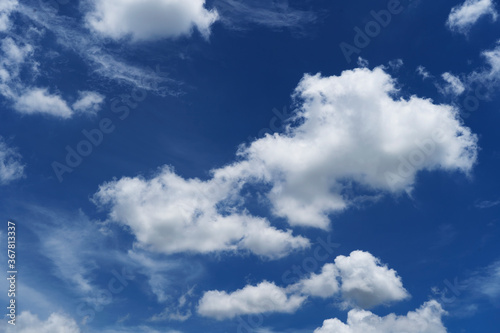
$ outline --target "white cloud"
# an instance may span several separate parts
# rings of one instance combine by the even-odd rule
[[[0,32],[2,32],[7,31],[10,27],[11,23],[9,17],[12,11],[16,8],[18,4],[18,0],[3,0],[0,4]]]
[[[16,320],[16,326],[8,325],[7,324],[6,333],[75,333],[79,333],[81,332],[77,324],[74,319],[70,318],[63,314],[55,313],[51,314],[46,320],[40,320],[37,315],[25,311],[20,314]]]
[[[456,76],[450,73],[446,72],[442,74],[442,78],[448,83],[440,90],[445,94],[451,94],[457,96],[461,94],[465,91],[465,87],[461,80]]]
[[[14,108],[21,113],[30,114],[42,113],[63,118],[69,118],[72,116],[73,112],[60,95],[48,93],[48,89],[44,88],[30,88],[18,97],[14,104]]]
[[[310,277],[306,279],[301,280],[295,285],[290,288],[295,289],[298,287],[301,293],[308,295],[325,298],[331,297],[338,293],[339,289],[339,284],[338,280],[339,274],[337,267],[333,264],[325,264],[322,269],[321,273],[319,274],[312,273]]]
[[[271,228],[266,220],[251,216],[242,207],[245,199],[239,194],[243,185],[261,183],[271,185],[271,189],[266,195],[274,215],[286,218],[290,224],[323,228],[329,228],[329,214],[343,210],[356,200],[357,196],[348,190],[352,181],[368,192],[399,193],[412,190],[418,171],[439,169],[469,173],[477,158],[477,137],[459,121],[458,110],[451,106],[433,104],[431,100],[413,96],[407,100],[396,97],[395,81],[380,68],[371,69],[363,68],[343,72],[340,76],[305,75],[294,93],[295,99],[300,106],[294,115],[295,125],[289,125],[284,133],[269,135],[239,149],[237,162],[212,171],[212,178],[206,181],[195,179],[186,180],[175,174],[171,168],[165,168],[154,179],[126,178],[103,185],[96,196],[97,202],[110,204],[112,220],[130,226],[140,243],[168,253],[191,250],[206,252],[225,249],[246,248],[258,254],[279,256],[295,248],[303,248],[306,244],[305,240]],[[215,206],[232,212],[228,215],[220,215]],[[282,240],[273,245],[271,239]]]
[[[220,320],[246,314],[253,314],[270,312],[291,313],[295,312],[303,303],[306,297],[297,295],[291,295],[283,288],[277,286],[273,283],[265,281],[255,286],[248,286],[229,294],[223,291],[209,291],[204,294],[198,305],[198,313],[203,316],[212,317]]]
[[[450,30],[462,33],[467,33],[474,24],[478,21],[480,17],[487,15],[491,16],[493,20],[496,20],[498,15],[492,0],[467,0],[462,4],[457,6],[452,9],[446,23]]]
[[[492,75],[496,75],[500,74],[500,42],[499,40],[496,47],[492,50],[487,51],[483,52],[483,56],[486,58],[486,62],[490,65]]]
[[[447,331],[442,322],[442,316],[446,313],[438,302],[434,301],[429,301],[415,311],[408,312],[407,316],[397,316],[394,314],[390,314],[384,317],[380,317],[369,311],[354,309],[349,311],[347,321],[344,325],[339,319],[331,319],[325,320],[322,327],[315,330],[314,333],[399,333],[403,332],[408,333],[446,333]]]
[[[8,147],[2,137],[0,137],[0,184],[6,184],[12,181],[24,177],[24,165],[21,164],[21,156],[15,149]]]
[[[384,265],[381,265],[380,261],[368,252],[354,251],[348,257],[342,256],[338,256],[335,260],[335,265],[338,270],[342,282],[340,290],[345,303],[351,306],[358,306],[364,308],[370,308],[380,304],[404,300],[410,296],[403,286],[401,279],[397,274],[395,270],[391,269]]]
[[[66,102],[61,95],[50,93],[47,87],[32,87],[29,83],[25,83],[20,77],[21,70],[26,69],[31,64],[31,74],[36,75],[37,62],[33,61],[34,48],[30,43],[17,41],[9,37],[5,37],[0,44],[0,49],[3,56],[0,60],[0,94],[9,100],[13,102],[14,109],[25,114],[47,114],[58,117],[65,118],[69,118],[73,116],[75,111],[93,113],[97,112],[105,97],[94,92],[84,91],[79,93],[79,99],[73,105],[74,111]]]
[[[493,96],[500,84],[500,39],[492,49],[483,51],[481,54],[485,60],[487,67],[474,71],[467,76],[467,85],[472,88],[474,84],[479,86],[474,88],[478,97],[478,98],[487,99]]]
[[[482,54],[490,68],[487,72],[483,73],[483,76],[485,76],[490,79],[499,79],[500,77],[500,41],[499,41],[494,49],[485,51]]]
[[[98,93],[89,91],[80,91],[79,94],[79,99],[74,103],[72,107],[73,107],[74,111],[79,112],[86,113],[95,114],[99,111],[104,100],[104,96]]]
[[[271,226],[267,220],[249,215],[244,211],[238,212],[233,211],[223,215],[217,205],[232,195],[238,185],[230,182],[214,181],[203,182],[197,179],[186,180],[175,174],[171,168],[163,168],[157,176],[149,180],[138,178],[125,178],[102,185],[95,197],[97,202],[111,205],[110,218],[114,221],[129,226],[140,244],[153,250],[165,253],[190,252],[206,253],[220,251],[248,250],[258,255],[270,258],[280,258],[295,249],[302,249],[309,246],[309,241],[305,238],[292,236],[291,231],[281,231]]]
[[[310,276],[284,288],[277,286],[273,283],[265,281],[255,286],[248,285],[241,289],[231,293],[215,290],[206,292],[199,303],[198,311],[201,315],[218,319],[231,318],[238,315],[272,312],[295,312],[309,296],[325,298],[337,297],[340,291],[344,307],[354,307],[369,308],[379,305],[406,299],[410,296],[403,287],[401,280],[393,269],[381,264],[379,260],[367,252],[353,251],[348,257],[338,256],[333,263],[325,264],[319,274],[312,273]]]
[[[215,10],[206,10],[205,5],[205,0],[149,0],[145,1],[137,0],[93,0],[94,10],[86,16],[89,26],[102,35],[116,39],[130,36],[135,40],[152,40],[164,38],[175,38],[184,35],[190,35],[194,27],[207,39],[210,34],[210,27],[217,19],[218,15]]]
[[[290,224],[327,228],[329,224],[328,214],[345,208],[351,203],[346,193],[346,181],[354,181],[366,189],[396,193],[413,188],[418,171],[436,169],[470,171],[476,159],[477,139],[459,120],[456,109],[450,106],[433,104],[431,100],[413,96],[408,100],[393,98],[397,92],[392,78],[379,67],[372,70],[363,68],[344,72],[339,76],[323,77],[319,74],[312,76],[306,74],[295,91],[295,98],[302,103],[294,119],[301,124],[295,127],[289,126],[286,133],[266,136],[241,149],[239,155],[246,159],[238,165],[215,171],[216,176],[228,175],[242,169],[255,178],[264,179],[274,185],[268,195],[275,215],[287,218]]]

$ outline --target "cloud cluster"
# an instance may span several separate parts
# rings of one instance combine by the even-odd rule
[[[315,330],[314,333],[398,333],[402,332],[409,333],[446,333],[447,331],[442,322],[442,316],[446,313],[438,302],[434,301],[430,301],[423,304],[418,310],[409,312],[404,316],[398,316],[394,314],[390,314],[384,317],[380,317],[369,311],[354,309],[348,312],[347,323],[342,323],[338,318],[325,320],[322,327]]]
[[[357,306],[363,308],[371,308],[377,305],[406,299],[410,296],[402,284],[401,278],[397,275],[396,271],[381,264],[379,259],[376,258],[368,252],[354,251],[348,257],[342,256],[338,256],[335,260],[335,264],[339,272],[339,275],[342,282],[340,290],[345,303],[351,306]]]
[[[447,20],[446,24],[450,30],[466,34],[475,23],[483,16],[490,15],[494,21],[498,16],[493,0],[467,0],[462,4],[457,6],[452,9]]]
[[[101,107],[105,97],[97,93],[88,91],[80,92],[80,95],[71,108],[59,93],[51,93],[47,87],[38,87],[21,79],[22,70],[27,71],[37,76],[38,70],[38,63],[34,59],[34,47],[25,41],[17,41],[10,37],[6,37],[1,42],[0,48],[2,57],[0,61],[0,94],[12,102],[15,110],[24,114],[44,114],[67,119],[73,116],[76,112],[81,113],[96,113]]]
[[[8,146],[5,142],[1,136],[0,139],[0,185],[6,184],[12,181],[24,177],[24,166],[21,162],[21,157],[19,153],[14,149]]]
[[[325,298],[336,297],[340,291],[344,306],[353,307],[370,308],[382,304],[404,300],[410,296],[401,283],[401,279],[393,269],[381,264],[379,260],[369,253],[361,251],[354,251],[348,256],[338,256],[333,264],[325,264],[319,274],[312,274],[307,278],[286,287],[280,287],[272,283],[265,281],[255,286],[248,285],[241,289],[230,293],[216,290],[205,292],[198,305],[198,313],[203,316],[215,318],[219,320],[234,317],[240,315],[273,312],[291,313],[296,311],[305,301],[309,296]]]
[[[140,244],[155,251],[166,253],[191,252],[206,253],[220,251],[246,250],[268,258],[279,258],[296,249],[302,249],[309,246],[309,240],[299,236],[292,236],[292,231],[282,231],[272,227],[266,219],[252,216],[244,212],[221,212],[219,204],[233,195],[237,188],[231,182],[215,181],[204,182],[197,179],[185,179],[175,174],[171,168],[163,168],[157,176],[149,180],[138,178],[125,178],[102,185],[94,197],[99,203],[111,205],[110,219],[130,227]]]
[[[205,9],[205,0],[149,0],[145,1],[137,0],[94,0],[92,3],[94,7],[92,11],[86,15],[86,19],[89,26],[103,36],[119,39],[129,36],[135,41],[154,40],[165,38],[174,38],[185,35],[190,35],[195,27],[205,38],[209,38],[211,25],[218,19],[217,11]]]
[[[233,317],[244,314],[254,314],[270,312],[291,313],[295,312],[302,304],[306,298],[306,296],[290,294],[283,288],[277,286],[273,283],[265,281],[255,286],[247,286],[241,289],[228,294],[224,291],[209,291],[204,294],[198,305],[198,313],[203,316],[215,318],[219,320]]]
[[[111,220],[129,227],[141,244],[166,253],[187,251],[204,252],[238,249],[246,249],[263,256],[280,257],[292,250],[307,247],[307,239],[292,236],[290,231],[280,231],[271,226],[266,219],[253,216],[244,208],[245,198],[240,194],[244,185],[266,184],[262,197],[268,199],[273,215],[285,218],[291,226],[308,226],[328,229],[330,221],[329,214],[345,209],[364,193],[398,193],[412,190],[418,171],[440,169],[468,173],[475,163],[477,154],[477,137],[459,120],[456,108],[448,105],[436,105],[430,100],[413,96],[407,100],[395,97],[398,93],[394,80],[381,68],[370,69],[363,68],[343,72],[340,76],[305,75],[296,90],[294,96],[299,106],[285,132],[267,136],[240,147],[236,162],[210,172],[212,176],[209,180],[186,179],[176,174],[171,167],[164,167],[154,178],[129,177],[103,184],[95,196],[96,203],[109,206]],[[352,193],[352,183],[359,185],[361,193]]]
[[[302,103],[295,117],[300,125],[288,128],[287,133],[270,135],[258,140],[239,152],[248,161],[249,169],[272,184],[272,189],[267,195],[272,205],[274,214],[285,218],[293,225],[304,225],[325,228],[329,225],[329,214],[343,209],[349,205],[348,183],[355,182],[368,191],[398,192],[412,189],[418,171],[436,169],[469,171],[476,160],[476,136],[467,128],[462,125],[457,115],[457,110],[450,106],[433,104],[430,100],[413,96],[408,100],[394,98],[397,93],[394,80],[379,67],[372,70],[363,68],[344,72],[339,76],[323,77],[319,74],[312,76],[306,74],[295,91],[295,98]],[[412,167],[402,170],[405,159],[415,160]]]

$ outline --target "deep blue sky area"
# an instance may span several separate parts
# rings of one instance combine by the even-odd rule
[[[7,272],[7,221],[16,221],[16,316],[2,318],[0,332],[128,332],[387,333],[498,332],[500,299],[500,97],[500,4],[497,0],[410,1],[382,0],[368,1],[154,0],[144,3],[134,0],[27,1],[7,0],[0,8],[0,214],[1,268]],[[442,141],[393,188],[383,181],[414,154],[435,129],[447,132],[447,141]],[[356,34],[375,24],[377,29],[362,47],[356,44]],[[2,278],[0,300],[3,310],[10,303],[9,286]],[[399,10],[383,24],[376,23],[373,13],[388,13],[392,5]],[[232,166],[241,171],[237,176],[218,177]],[[87,156],[67,157],[80,149],[91,149]],[[328,205],[340,201],[345,208],[332,208]],[[347,44],[357,51],[344,55]],[[281,295],[276,299],[264,283]],[[334,269],[328,277],[323,266]],[[308,246],[297,245],[301,238]]]

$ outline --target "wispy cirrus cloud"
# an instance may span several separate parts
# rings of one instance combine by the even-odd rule
[[[89,67],[90,72],[111,81],[131,86],[135,88],[165,95],[168,94],[178,94],[178,82],[168,77],[165,72],[160,73],[154,69],[137,66],[128,62],[120,57],[119,52],[115,52],[111,51],[105,41],[91,33],[73,18],[59,15],[51,8],[43,7],[42,3],[40,7],[20,6],[18,9],[19,12],[38,26],[46,30],[55,37],[58,44],[62,47],[65,52],[73,52],[83,59]]]
[[[484,209],[494,207],[498,205],[500,205],[500,198],[499,200],[495,200],[491,201],[487,200],[479,201],[475,203],[475,207],[480,209]]]
[[[318,19],[317,13],[309,10],[302,10],[291,7],[287,1],[264,1],[260,0],[252,1],[230,0],[215,0],[214,5],[220,14],[220,21],[227,27],[231,29],[242,30],[246,29],[250,26],[255,25],[265,26],[274,29],[289,29],[299,31],[309,24],[315,23]]]

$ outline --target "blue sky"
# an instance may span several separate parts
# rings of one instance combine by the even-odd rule
[[[5,0],[0,7],[0,210],[5,226],[0,232],[2,248],[7,247],[7,220],[17,222],[17,325],[0,322],[1,332],[124,333],[128,332],[389,333],[498,332],[500,297],[499,146],[500,36],[499,3],[494,0],[424,1],[382,1],[139,0]],[[8,305],[8,283],[3,279],[0,301]],[[7,267],[6,250],[0,257]]]

